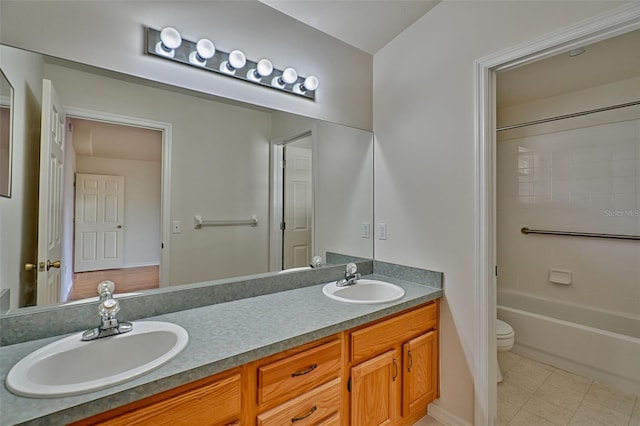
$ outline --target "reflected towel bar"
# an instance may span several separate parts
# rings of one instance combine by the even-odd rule
[[[252,215],[251,219],[247,220],[204,220],[201,215],[194,215],[194,229],[200,229],[206,226],[241,226],[246,225],[254,227],[258,226],[258,220],[256,215]]]
[[[612,239],[629,240],[640,240],[640,236],[636,235],[611,234],[591,233],[562,231],[540,230],[530,229],[526,227],[521,228],[521,232],[526,235],[531,234],[542,234],[553,235],[574,236],[582,237],[601,238]]]

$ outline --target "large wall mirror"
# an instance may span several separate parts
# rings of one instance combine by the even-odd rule
[[[371,132],[219,98],[1,45],[0,66],[15,68],[14,55],[22,57],[21,63],[41,64],[39,71],[24,70],[23,76],[38,74],[41,78],[23,82],[32,94],[42,93],[42,79],[50,80],[64,111],[60,111],[64,144],[64,170],[59,178],[63,188],[60,269],[56,271],[55,259],[22,259],[34,269],[27,271],[21,266],[20,306],[45,305],[95,296],[95,286],[103,279],[114,279],[118,292],[151,292],[155,288],[306,268],[317,254],[330,263],[342,262],[345,256],[373,259],[373,238],[366,232],[373,222],[373,137]],[[44,301],[38,293],[39,265],[46,260],[60,276],[60,290]],[[133,285],[118,286],[124,279]]]
[[[13,88],[0,67],[0,197],[11,197],[11,181],[12,129]]]

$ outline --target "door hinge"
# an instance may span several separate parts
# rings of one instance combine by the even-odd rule
[[[286,160],[281,160],[280,164],[281,168],[284,168],[282,169],[286,168]]]
[[[285,231],[286,229],[286,224],[285,222],[281,222],[280,225],[280,229],[281,231]]]
[[[347,388],[348,392],[352,392],[351,391],[352,380],[350,376],[347,382]]]

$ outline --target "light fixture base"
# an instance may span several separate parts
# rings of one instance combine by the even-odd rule
[[[255,77],[254,70],[258,69],[258,63],[247,59],[244,66],[230,71],[226,65],[229,59],[229,53],[216,49],[214,56],[203,63],[196,56],[197,49],[196,42],[182,38],[181,45],[167,53],[163,48],[160,39],[160,31],[152,28],[147,28],[147,40],[146,53],[150,55],[221,75],[237,79],[281,92],[287,93],[315,101],[315,91],[308,91],[294,90],[294,86],[304,84],[305,77],[298,76],[296,81],[290,84],[280,85],[279,81],[283,74],[283,70],[274,68],[268,79],[266,76],[259,78]]]

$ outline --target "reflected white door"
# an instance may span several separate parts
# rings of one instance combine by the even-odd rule
[[[39,183],[38,244],[37,305],[44,305],[60,302],[60,292],[61,280],[60,267],[62,232],[62,201],[63,181],[65,124],[65,113],[50,80],[43,79],[41,128],[40,168]]]
[[[308,266],[311,258],[313,200],[312,183],[312,149],[287,145],[284,149],[285,164],[284,179],[284,205],[285,227],[283,240],[283,269]]]
[[[121,268],[123,264],[123,243],[124,186],[124,176],[117,176],[86,174],[76,174],[75,215],[75,251],[74,272],[80,272]]]

